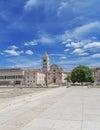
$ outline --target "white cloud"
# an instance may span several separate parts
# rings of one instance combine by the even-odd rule
[[[27,0],[27,1],[24,7],[25,10],[30,10],[30,9],[38,4],[38,0]]]
[[[90,34],[92,32],[94,32],[96,30],[100,30],[100,22],[96,21],[98,22],[93,22],[85,24],[79,27],[77,27],[72,30],[68,31],[69,30],[65,31],[65,32],[61,37],[62,41],[65,42],[68,40],[66,39],[83,39],[81,38],[85,36],[83,35]]]
[[[66,49],[63,51],[67,52],[71,49]]]
[[[94,54],[90,56],[93,58],[100,58],[100,52],[99,54]]]
[[[18,49],[18,47],[14,45],[10,46],[7,48],[14,50]]]
[[[34,54],[33,51],[29,50],[28,49],[25,53],[29,55],[33,55]]]
[[[82,56],[89,55],[89,53],[87,53],[83,52],[85,53],[81,53],[78,55]]]
[[[82,46],[84,44],[81,42],[72,42],[68,44],[67,43],[65,47],[70,47],[77,48]]]
[[[91,31],[99,28],[100,30],[100,22],[91,22],[93,23],[89,23],[84,25],[80,27],[77,27],[74,31],[73,35],[80,36]]]
[[[66,44],[67,43],[72,42],[72,39],[66,39],[66,40],[62,42],[62,44]]]
[[[72,30],[68,31],[69,30],[65,31],[65,33],[60,37],[62,40],[62,44],[65,44],[65,47],[70,48],[83,48],[83,50],[87,50],[88,49],[90,53],[90,51],[94,52],[93,51],[97,52],[100,48],[100,42],[93,42],[97,40],[97,36],[96,38],[94,34],[97,30],[97,33],[100,29],[100,22],[90,22],[92,23],[88,23],[83,25],[79,27],[77,27]],[[79,54],[82,55],[86,55],[89,53],[82,52],[84,53],[80,52],[81,53],[77,52],[81,50],[75,50],[70,54],[76,54],[76,52],[79,56]],[[69,42],[68,40],[69,38]],[[90,49],[92,50],[89,50]]]
[[[81,49],[75,49],[73,52],[73,54],[79,54],[85,52]]]
[[[70,54],[82,55],[88,55],[88,53],[85,53],[83,49],[78,49],[80,48],[76,49]]]
[[[25,52],[23,51],[19,51],[15,50],[19,48],[18,47],[14,45],[10,46],[9,45],[8,49],[4,50],[4,52],[10,55],[14,56],[18,56],[23,53]]]
[[[21,54],[25,52],[22,51],[10,50],[5,50],[4,52],[10,55],[15,56],[19,56]]]
[[[37,41],[35,40],[32,41],[24,43],[25,46],[33,46],[38,45]]]
[[[63,60],[67,59],[66,56],[62,56],[62,57],[59,58]]]
[[[64,46],[66,47],[72,47],[70,43],[69,43]]]
[[[29,42],[25,42],[24,45],[27,46],[34,46],[40,44],[38,43],[47,44],[51,44],[55,42],[56,38],[54,38],[50,36],[48,36],[50,35],[43,32],[40,34],[39,33],[39,38]]]
[[[94,43],[89,43],[83,47],[86,49],[88,49],[95,48],[100,49],[100,42],[92,42]]]
[[[60,16],[63,11],[67,8],[68,3],[66,2],[61,2],[59,7],[57,11],[57,16]]]

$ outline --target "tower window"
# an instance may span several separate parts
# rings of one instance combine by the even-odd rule
[[[45,58],[43,61],[46,62]]]
[[[56,72],[56,70],[53,70],[53,72]]]

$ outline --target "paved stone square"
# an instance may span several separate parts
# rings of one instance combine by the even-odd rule
[[[35,94],[25,95],[18,97],[18,101],[17,102],[17,97],[11,101],[7,102],[8,106],[4,109],[0,109],[0,130],[100,130],[100,89],[98,88],[77,87],[65,88],[67,87],[58,87],[60,88],[55,88],[40,92],[34,95]],[[16,102],[14,103],[15,100]]]

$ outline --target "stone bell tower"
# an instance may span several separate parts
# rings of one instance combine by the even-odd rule
[[[47,53],[45,52],[43,56],[42,57],[42,71],[44,72],[48,72],[50,67],[49,66],[49,57]]]

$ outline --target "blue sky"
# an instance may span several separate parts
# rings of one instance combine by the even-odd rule
[[[50,64],[57,63],[59,67],[63,67],[66,71],[70,71],[75,67],[79,65],[85,65],[91,67],[100,67],[100,1],[98,0],[54,0],[9,0],[3,1],[5,0],[0,0],[0,60],[1,58],[0,66],[1,68],[8,67],[24,67],[28,69],[41,69],[41,58],[44,52],[48,53],[50,57]]]

